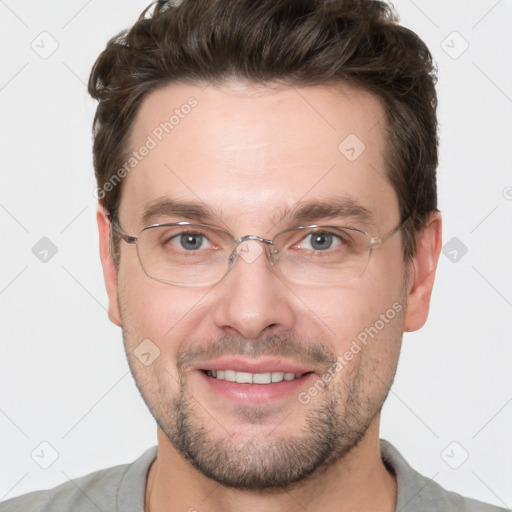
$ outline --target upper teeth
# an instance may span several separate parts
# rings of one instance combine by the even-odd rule
[[[240,383],[259,384],[267,384],[280,382],[284,380],[288,381],[302,376],[302,373],[292,373],[276,372],[256,373],[242,372],[231,370],[208,370],[207,375],[223,380]]]

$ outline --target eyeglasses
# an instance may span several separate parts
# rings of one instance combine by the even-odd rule
[[[220,281],[233,267],[239,256],[248,263],[252,263],[263,251],[262,244],[266,245],[266,256],[272,269],[286,279],[294,283],[320,285],[342,285],[360,277],[367,267],[373,247],[383,243],[400,230],[408,218],[392,230],[380,237],[372,237],[361,229],[346,226],[316,225],[303,226],[287,229],[279,233],[271,240],[252,235],[235,238],[225,229],[211,225],[182,222],[146,226],[136,237],[125,234],[115,216],[112,221],[114,232],[127,243],[136,245],[139,259],[144,272],[151,278],[167,284],[187,287],[212,285]]]

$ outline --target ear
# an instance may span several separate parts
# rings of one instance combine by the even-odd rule
[[[120,314],[118,300],[118,278],[116,269],[113,262],[110,250],[110,221],[106,210],[99,204],[97,212],[97,221],[99,233],[99,241],[100,257],[103,270],[104,279],[109,301],[108,314],[110,321],[116,325],[121,327]]]
[[[416,253],[409,265],[409,273],[407,303],[404,324],[404,331],[410,332],[420,329],[426,322],[428,315],[431,295],[434,283],[435,274],[442,245],[442,221],[440,212],[436,212],[431,217],[424,229],[422,230],[417,239],[417,248]]]

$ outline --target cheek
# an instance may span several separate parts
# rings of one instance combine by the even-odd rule
[[[176,352],[178,344],[175,340],[181,340],[191,329],[191,322],[194,322],[201,309],[200,304],[201,295],[195,290],[175,287],[158,282],[150,278],[143,273],[131,272],[127,268],[125,272],[119,274],[119,294],[122,322],[125,333],[126,341],[132,349],[144,340],[148,339],[155,344],[164,356],[172,356]]]
[[[336,333],[333,337],[332,345],[337,356],[336,371],[337,381],[344,395],[348,390],[356,396],[371,397],[378,399],[387,393],[395,371],[401,346],[403,328],[403,315],[404,309],[397,295],[386,297],[380,297],[378,301],[372,301],[366,294],[351,294],[352,301],[339,316],[334,328]]]
[[[347,350],[353,340],[358,339],[364,341],[368,331],[375,332],[375,325],[379,332],[387,333],[392,328],[400,329],[400,313],[405,308],[402,304],[402,283],[397,279],[390,279],[368,275],[366,279],[360,280],[351,287],[336,288],[312,291],[307,294],[302,291],[301,296],[308,308],[304,311],[304,315],[309,318],[308,322],[317,326],[338,354]]]

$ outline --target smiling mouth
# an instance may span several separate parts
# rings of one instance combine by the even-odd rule
[[[290,381],[298,379],[313,372],[299,373],[281,372],[277,371],[273,372],[257,373],[244,372],[227,369],[223,370],[201,370],[208,376],[220,380],[224,380],[241,384],[260,384],[264,385],[282,382],[283,381]]]

